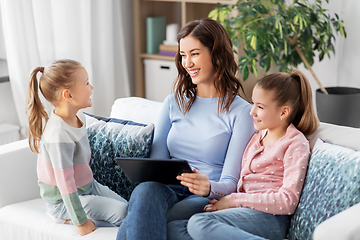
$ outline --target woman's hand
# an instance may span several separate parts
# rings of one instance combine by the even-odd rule
[[[82,236],[86,235],[94,231],[95,229],[95,225],[93,221],[89,219],[86,222],[81,225],[77,226],[78,233]]]
[[[225,209],[230,208],[230,201],[231,197],[232,196],[228,195],[218,200],[214,199],[210,201],[210,204],[205,206],[203,211],[210,212]]]
[[[207,197],[210,193],[211,186],[209,180],[209,179],[207,175],[201,173],[195,169],[193,169],[193,173],[182,173],[181,175],[177,176],[177,179],[181,181],[180,183],[184,186],[188,187],[189,191],[197,195]]]

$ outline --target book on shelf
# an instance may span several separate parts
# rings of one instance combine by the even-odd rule
[[[176,54],[176,52],[168,51],[164,51],[160,50],[159,53],[160,55],[171,56],[175,56]]]
[[[175,54],[178,50],[178,46],[176,45],[170,45],[160,44],[159,49],[161,51],[175,52]]]
[[[178,46],[176,45],[170,45],[160,44],[159,49],[159,54],[162,55],[171,56],[175,56],[178,50]]]
[[[147,17],[146,20],[146,50],[147,54],[155,54],[159,53],[159,46],[165,39],[166,20],[165,16],[157,16],[155,17]]]

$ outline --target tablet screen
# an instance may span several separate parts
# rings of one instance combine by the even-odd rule
[[[175,184],[179,185],[180,181],[175,178],[182,173],[191,173],[192,171],[187,161],[185,160],[176,160],[168,159],[164,160],[145,158],[116,158],[117,163],[118,163],[126,175],[132,183],[139,183],[147,181],[154,181],[159,182],[165,184]]]

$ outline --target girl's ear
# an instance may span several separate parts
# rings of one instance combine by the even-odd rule
[[[290,107],[285,105],[285,106],[282,107],[281,116],[280,114],[280,119],[283,120],[287,118],[290,114]]]
[[[66,101],[69,102],[72,100],[72,96],[70,90],[68,89],[63,89],[61,92],[61,98]]]

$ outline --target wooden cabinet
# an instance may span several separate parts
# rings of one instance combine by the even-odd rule
[[[166,24],[173,23],[177,23],[182,27],[188,22],[193,20],[205,18],[208,14],[216,5],[219,2],[223,4],[233,4],[236,0],[210,0],[206,1],[196,0],[133,0],[134,14],[134,58],[135,80],[135,95],[141,97],[145,97],[144,68],[143,59],[174,60],[174,57],[165,56],[156,54],[146,54],[146,18],[152,16],[166,16]]]

